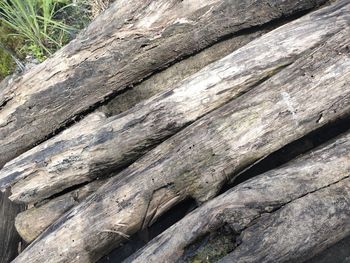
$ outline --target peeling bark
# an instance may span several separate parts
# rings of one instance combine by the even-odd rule
[[[151,151],[128,168],[110,180],[85,201],[67,213],[57,221],[32,243],[14,262],[77,262],[93,262],[125,240],[127,236],[134,234],[144,226],[151,224],[159,216],[177,203],[191,196],[201,203],[215,197],[225,182],[232,180],[238,172],[260,159],[317,128],[350,113],[350,57],[346,48],[350,45],[349,32],[350,28],[346,28],[336,34],[328,41],[308,55],[283,70],[253,90],[208,115],[183,130]],[[337,165],[331,165],[337,172],[329,178],[333,179],[342,174],[337,170],[345,168],[345,176],[348,176],[348,147],[345,152],[346,157]],[[341,160],[342,152],[338,150],[336,159],[331,157],[329,161]],[[297,185],[302,188],[305,184],[296,181]],[[323,183],[322,179],[314,183]],[[326,174],[332,174],[328,169]],[[323,11],[322,16],[327,13]]]
[[[105,12],[95,20],[91,24],[83,33],[53,56],[31,70],[13,84],[0,91],[0,167],[10,160],[42,141],[81,114],[85,114],[89,109],[113,94],[137,83],[154,73],[174,63],[215,43],[222,38],[247,28],[264,24],[270,21],[303,10],[307,10],[325,2],[327,0],[283,0],[252,0],[246,1],[222,0],[209,0],[205,1],[191,0],[182,1],[174,0],[118,0]]]
[[[67,130],[60,135],[34,148],[10,162],[0,171],[0,187],[12,186],[12,193],[11,200],[22,202],[34,202],[42,200],[71,186],[90,181],[97,177],[127,166],[146,152],[153,146],[209,112],[221,106],[251,89],[261,81],[277,72],[287,65],[292,63],[303,54],[309,52],[319,44],[323,43],[328,37],[343,28],[348,28],[350,22],[349,3],[340,2],[334,5],[315,12],[266,34],[217,62],[211,64],[192,76],[186,79],[173,89],[155,96],[150,99],[119,115],[92,123],[87,121],[85,125],[79,125]],[[290,101],[288,93],[282,92],[284,102],[292,113],[294,119],[296,114]]]
[[[350,181],[348,172],[350,167],[350,132],[336,140],[293,161],[282,167],[265,173],[235,187],[227,192],[205,204],[168,229],[124,262],[202,262],[206,261],[233,262],[302,262],[347,236],[350,232]],[[222,234],[224,228],[226,228],[226,234]]]

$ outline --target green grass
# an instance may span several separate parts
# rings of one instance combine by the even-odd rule
[[[0,81],[8,75],[12,73],[16,68],[16,65],[14,57],[15,55],[17,59],[21,59],[24,58],[20,56],[19,51],[23,46],[23,44],[24,44],[22,39],[18,37],[12,37],[10,36],[13,32],[6,26],[0,21]]]
[[[6,52],[2,49],[0,49],[0,80],[4,79],[4,78],[12,72],[15,68],[15,64],[11,56]]]
[[[90,23],[94,16],[92,11],[98,9],[95,5],[103,0],[9,0],[0,0],[0,81],[7,75],[13,73],[17,63],[17,68],[21,69],[22,63],[33,62],[37,61],[42,62],[49,56],[76,36],[79,31],[84,28]]]
[[[14,32],[10,35],[22,38],[25,42],[24,49],[24,53],[32,53],[38,60],[42,61],[63,45],[69,40],[69,31],[73,29],[61,21],[55,19],[56,14],[62,10],[58,9],[58,5],[64,4],[64,9],[68,6],[66,1],[60,0],[2,0],[0,3],[0,20]]]

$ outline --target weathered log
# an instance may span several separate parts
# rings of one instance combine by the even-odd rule
[[[229,39],[225,40],[205,49],[198,53],[174,64],[168,68],[157,73],[114,98],[104,105],[100,106],[97,110],[103,112],[109,117],[128,110],[140,102],[150,98],[157,94],[171,89],[171,87],[176,87],[178,83],[210,64],[221,59],[241,47],[253,40],[285,23],[290,22],[293,18],[289,20],[284,18],[284,19],[276,21],[272,24],[268,24],[247,32],[236,34]]]
[[[16,215],[20,212],[24,210],[24,206],[22,205],[15,204],[8,199],[10,192],[6,191],[5,193],[0,193],[0,263],[8,263],[12,260],[17,256],[21,249],[21,243],[22,241],[15,228],[14,224]]]
[[[347,49],[350,41],[348,37],[350,28],[346,28],[335,35],[320,47],[314,50],[311,54],[300,59],[251,91],[208,115],[186,128],[151,151],[119,174],[113,177],[94,194],[85,201],[65,214],[32,243],[14,262],[53,262],[93,262],[106,252],[122,243],[126,237],[153,223],[163,213],[182,200],[192,197],[201,203],[215,197],[224,183],[234,178],[241,170],[292,141],[319,127],[337,118],[350,113],[350,59]]]
[[[350,167],[350,131],[339,139],[289,163],[283,167],[267,172],[239,185],[202,206],[164,232],[139,251],[131,256],[126,262],[215,262],[222,258],[219,262],[302,262],[350,234],[350,180],[348,171]]]
[[[168,89],[168,87],[175,86],[176,83],[197,72],[204,67],[209,64],[220,59],[265,33],[266,33],[279,25],[287,21],[282,22],[267,26],[252,32],[246,34],[235,36],[227,40],[225,40],[210,47],[189,58],[185,59],[158,73],[112,100],[107,104],[100,107],[97,111],[100,111],[109,116],[115,115],[131,108],[140,101],[147,99],[160,92]],[[94,181],[89,185],[80,188],[64,195],[56,197],[51,200],[46,200],[44,205],[40,204],[30,209],[19,214],[16,218],[16,228],[24,240],[28,243],[32,241],[50,225],[62,215],[81,201],[91,193],[97,189],[97,185],[101,184]],[[90,118],[91,114],[86,117]]]
[[[86,128],[82,125],[76,126],[66,130],[60,135],[34,148],[5,165],[0,172],[0,187],[12,186],[12,193],[11,200],[23,202],[33,202],[41,200],[74,185],[89,181],[103,174],[125,167],[146,152],[151,147],[207,113],[222,105],[252,88],[260,81],[274,74],[280,69],[293,62],[305,52],[309,52],[332,34],[348,26],[350,22],[349,3],[340,2],[332,7],[328,7],[279,28],[246,45],[219,61],[210,65],[182,82],[175,89],[159,94],[127,111],[120,115],[94,122],[86,122]]]
[[[286,205],[282,210],[272,216],[259,220],[257,224],[252,226],[245,230],[242,236],[242,244],[235,250],[218,262],[276,262],[301,262],[309,258],[350,234],[350,177],[347,178],[333,185],[327,186],[326,188],[310,194],[298,200]]]
[[[57,197],[51,200],[48,200],[42,204],[37,205],[29,209],[18,214],[15,220],[15,226],[17,230],[20,235],[27,243],[31,242],[49,226],[53,223],[59,218],[66,212],[83,201],[87,197],[93,193],[101,186],[105,183],[107,179],[101,180],[96,180],[89,184],[65,194]]]
[[[31,70],[13,84],[0,91],[0,167],[12,159],[46,138],[72,120],[109,96],[139,82],[153,73],[179,60],[213,44],[222,38],[247,28],[264,24],[272,20],[286,16],[298,11],[307,10],[325,2],[327,0],[285,0],[249,1],[217,0],[200,1],[196,0],[179,1],[175,0],[117,0],[112,7],[91,23],[87,29],[68,45],[59,51],[51,58]]]

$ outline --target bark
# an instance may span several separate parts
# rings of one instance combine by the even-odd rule
[[[127,166],[146,152],[153,146],[209,112],[246,92],[264,79],[274,74],[287,65],[293,62],[304,53],[311,52],[314,47],[321,43],[331,35],[343,28],[348,28],[350,21],[350,4],[346,2],[341,2],[330,7],[325,8],[279,28],[250,43],[219,61],[211,64],[182,82],[174,89],[155,96],[120,115],[94,122],[88,122],[84,125],[72,127],[53,139],[34,148],[10,162],[0,172],[0,187],[12,186],[12,193],[11,200],[22,202],[35,202],[43,199],[74,185],[89,181],[104,174]]]
[[[85,201],[65,214],[32,243],[14,262],[74,262],[93,262],[125,240],[126,236],[131,235],[143,228],[150,225],[161,215],[179,202],[191,197],[202,203],[216,196],[224,183],[234,178],[241,170],[287,144],[339,117],[350,113],[350,59],[347,49],[350,41],[348,27],[335,35],[311,54],[300,59],[245,95],[213,112],[185,129],[160,145],[119,174],[111,179]],[[344,159],[337,167],[349,165]],[[348,177],[348,166],[345,173]]]
[[[325,2],[327,0],[289,0],[285,1],[271,0],[260,1],[254,0],[239,2],[232,0],[210,0],[206,1],[190,0],[183,1],[173,0],[119,0],[108,10],[99,17],[75,40],[59,51],[52,57],[28,72],[20,79],[0,92],[0,168],[7,162],[53,134],[80,114],[84,114],[98,103],[129,86],[134,85],[153,73],[162,69],[179,60],[213,44],[222,38],[247,28],[258,26],[298,11],[307,10]]]
[[[8,263],[12,260],[17,256],[21,249],[21,241],[22,241],[15,228],[14,223],[16,215],[24,209],[24,206],[12,203],[8,198],[11,192],[7,191],[4,193],[0,193],[0,263]]]
[[[218,197],[205,204],[168,229],[140,250],[131,256],[126,262],[217,262],[283,262],[302,262],[347,236],[350,232],[350,181],[348,171],[350,167],[349,157],[350,143],[350,132],[337,140],[297,159],[280,168],[269,171],[235,187]]]

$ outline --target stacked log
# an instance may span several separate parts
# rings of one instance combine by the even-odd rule
[[[350,154],[350,131],[296,159],[244,182],[236,183],[237,177],[280,149],[318,130],[350,116],[350,2],[346,0],[333,1],[319,0],[302,1],[292,0],[242,1],[222,0],[198,1],[157,0],[137,1],[118,0],[71,43],[46,61],[15,80],[8,79],[0,84],[0,189],[6,193],[0,208],[0,237],[0,252],[3,262],[9,262],[20,252],[14,263],[62,262],[95,262],[115,248],[122,248],[131,236],[143,233],[177,205],[188,200],[195,200],[197,208],[150,242],[145,238],[145,247],[130,256],[125,262],[304,262],[350,236]],[[25,241],[31,244],[21,253],[21,243],[14,226]]]
[[[215,43],[221,39],[245,29],[264,24],[278,18],[309,9],[326,2],[326,0],[302,1],[290,0],[281,2],[276,0],[262,1],[252,0],[239,2],[230,0],[210,0],[206,1],[190,0],[185,1],[171,0],[139,0],[135,1],[119,0],[98,18],[75,40],[59,51],[55,55],[0,91],[0,166],[47,138],[79,116],[112,95],[136,84],[156,72]]]
[[[178,87],[156,95],[121,114],[108,118],[94,116],[80,124],[66,130],[60,135],[34,148],[5,165],[0,174],[0,188],[12,186],[12,193],[11,200],[23,202],[36,202],[42,200],[73,186],[90,181],[102,175],[125,167],[147,152],[150,148],[211,111],[238,97],[253,88],[260,82],[273,75],[305,53],[311,52],[317,45],[322,43],[332,34],[348,26],[349,21],[348,6],[338,4],[338,8],[329,8],[306,16],[294,22],[290,23],[262,36],[222,59],[209,65],[195,74],[179,83]]]
[[[123,242],[125,238],[150,225],[161,215],[177,203],[189,197],[194,198],[200,203],[215,197],[224,183],[233,179],[239,171],[290,142],[323,125],[350,112],[349,102],[350,97],[349,80],[350,76],[349,57],[345,50],[349,43],[349,27],[337,33],[322,45],[241,97],[227,104],[196,122],[161,144],[122,172],[112,178],[93,195],[66,214],[49,228],[20,255],[15,262],[39,262],[48,256],[41,250],[44,245],[46,250],[51,252],[49,262],[62,262],[71,261],[80,262],[95,261],[104,253]],[[332,83],[332,94],[329,93],[329,84]],[[57,242],[63,245],[57,247]]]
[[[220,259],[219,262],[302,262],[321,251],[326,247],[337,242],[350,234],[350,180],[348,171],[350,167],[350,134],[349,132],[336,140],[278,169],[272,170],[253,179],[241,184],[222,195],[212,200],[190,214],[149,243],[146,247],[136,253],[125,262],[187,262],[191,260],[202,262],[208,256],[210,262]]]

